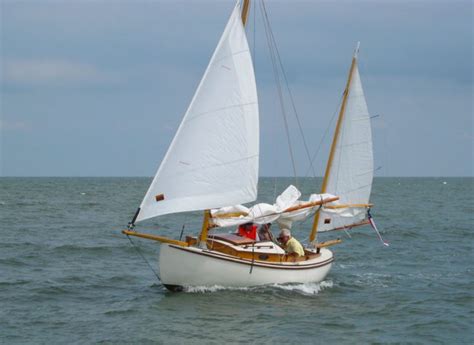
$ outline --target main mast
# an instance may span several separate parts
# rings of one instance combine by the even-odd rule
[[[335,131],[325,172],[321,189],[321,194],[326,193],[327,186],[333,163],[335,153],[336,149],[340,136],[341,127],[343,122],[345,111],[354,69],[357,63],[357,56],[359,49],[359,43],[358,43],[353,56],[346,85],[343,96],[342,104],[340,110]],[[316,238],[318,227],[320,212],[318,211],[315,215],[309,241],[314,242]]]
[[[207,240],[208,232],[210,225],[210,221],[211,215],[210,210],[206,210],[205,209],[203,218],[202,229],[199,237],[199,241],[201,245],[205,244]],[[250,0],[243,0],[242,10],[241,13],[241,17],[244,28],[245,27],[247,20],[249,12],[250,6]]]
[[[244,26],[245,27],[247,20],[249,12],[250,6],[250,0],[243,0],[242,12],[241,16],[242,20],[242,22]]]

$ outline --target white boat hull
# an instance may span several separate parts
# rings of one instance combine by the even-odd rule
[[[275,284],[320,282],[324,279],[330,270],[334,259],[331,251],[323,247],[318,257],[313,259],[294,263],[290,262],[281,263],[271,262],[265,263],[242,259],[214,251],[193,247],[182,247],[170,244],[161,244],[159,267],[162,283],[171,290],[179,290],[184,287],[197,286],[205,286],[242,287]]]

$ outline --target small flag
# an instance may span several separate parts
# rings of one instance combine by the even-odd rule
[[[370,213],[370,210],[368,210],[367,215],[368,215],[368,219],[370,223],[370,224],[375,231],[379,239],[382,243],[383,245],[388,247],[389,245],[389,243],[385,242],[382,237],[377,228],[373,219],[373,218]]]

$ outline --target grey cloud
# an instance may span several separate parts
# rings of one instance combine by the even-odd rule
[[[70,84],[87,84],[116,82],[117,80],[111,76],[101,71],[94,65],[87,64],[64,60],[50,59],[7,59],[2,64],[3,69],[2,82],[8,86],[8,84],[29,86],[33,85],[42,86],[62,86]]]

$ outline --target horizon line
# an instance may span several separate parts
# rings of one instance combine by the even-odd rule
[[[31,175],[0,175],[0,178],[147,178],[151,179],[155,176],[133,175],[114,176],[112,175],[35,175],[37,176]],[[406,175],[402,176],[391,175],[389,176],[374,176],[374,178],[474,178],[474,175],[437,175],[439,176],[431,175]],[[287,178],[294,179],[294,176],[259,176],[259,178]],[[323,176],[296,176],[297,180],[298,179],[323,178]]]

